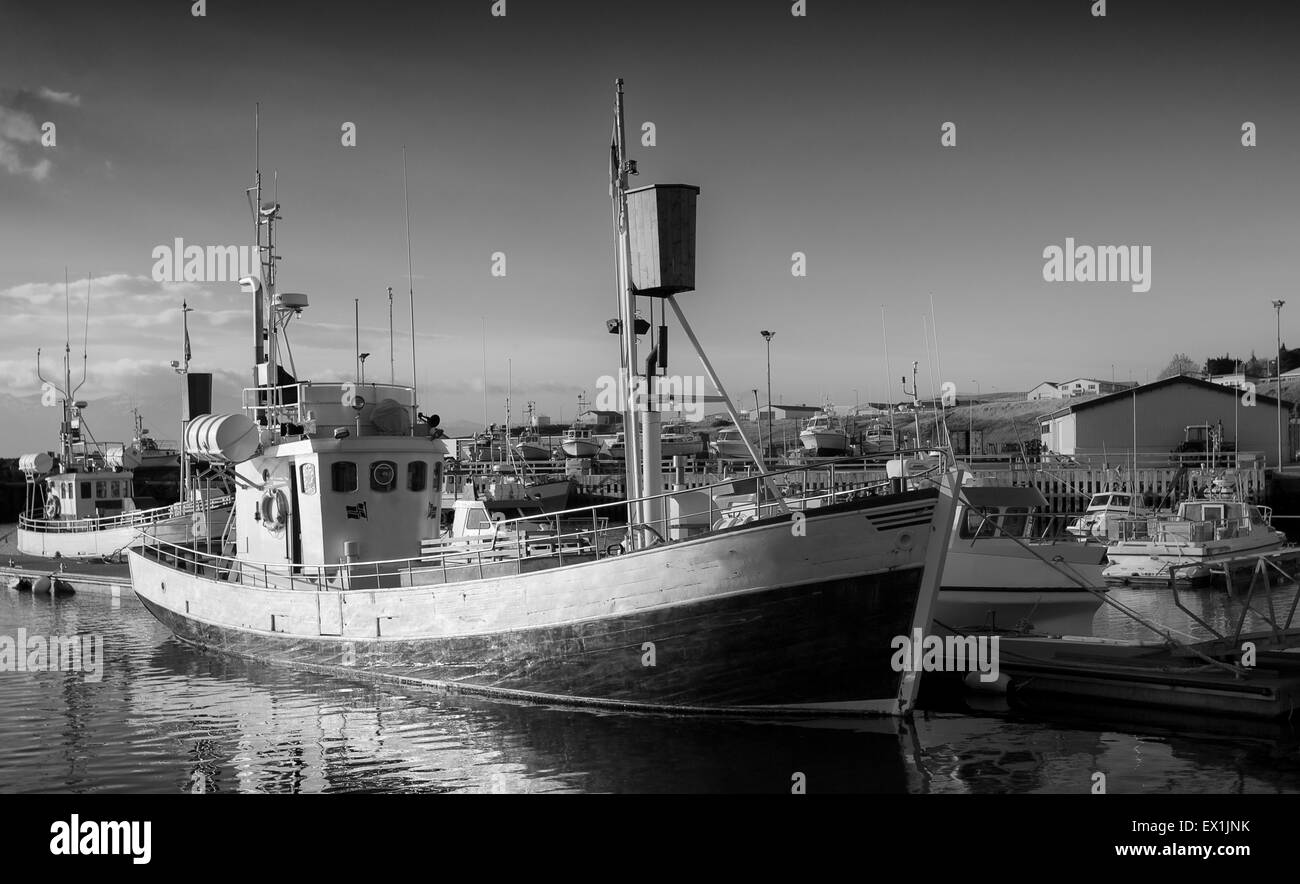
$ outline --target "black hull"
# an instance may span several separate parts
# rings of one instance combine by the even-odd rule
[[[184,641],[220,652],[304,668],[417,684],[440,690],[551,702],[676,712],[814,712],[819,704],[837,704],[839,712],[867,712],[899,696],[900,676],[890,666],[892,638],[909,632],[924,571],[915,567],[841,580],[749,593],[620,616],[489,635],[402,640],[310,638],[216,626],[142,600],[153,615]],[[654,644],[655,666],[646,666],[647,642]],[[863,709],[844,709],[845,700],[862,701]]]

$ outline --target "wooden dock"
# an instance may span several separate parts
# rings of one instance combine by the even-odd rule
[[[41,577],[54,576],[70,584],[75,592],[105,595],[115,599],[134,597],[128,567],[125,563],[117,564],[47,559],[30,556],[15,555],[0,559],[0,585],[7,589],[15,579],[25,578],[34,583]]]

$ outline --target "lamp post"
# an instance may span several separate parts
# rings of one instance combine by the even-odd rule
[[[769,456],[771,452],[770,450],[773,443],[773,419],[771,395],[771,367],[770,348],[771,342],[774,332],[767,330],[762,330],[761,334],[766,343],[767,357],[767,383],[768,417],[768,434]]]
[[[1277,405],[1276,409],[1277,421],[1278,469],[1282,470],[1283,464],[1282,431],[1281,364],[1282,351],[1280,333],[1280,312],[1285,303],[1285,300],[1273,300],[1272,304],[1275,308],[1277,320],[1277,360],[1276,381]]]

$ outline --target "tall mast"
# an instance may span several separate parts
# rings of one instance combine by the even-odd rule
[[[188,309],[187,300],[182,301],[183,339],[182,343],[183,351],[182,366],[180,372],[181,379],[183,411],[182,415],[181,438],[185,439],[187,427],[191,417],[189,412],[193,405],[189,397],[188,382],[188,374],[191,357],[190,341],[188,331]],[[190,466],[185,444],[182,442],[180,453],[181,479],[181,502],[183,506],[189,497],[190,477]],[[139,427],[139,418],[137,413],[137,424]]]
[[[264,291],[267,280],[265,269],[265,255],[262,250],[261,207],[260,136],[260,102],[255,107],[255,183],[253,189],[252,211],[255,228],[254,244],[258,251],[259,271],[262,277],[262,290]],[[262,292],[259,292],[254,307],[255,332],[254,363],[254,388],[261,385],[257,372],[265,359],[265,319]]]
[[[406,230],[408,269],[408,288],[410,312],[412,377],[412,427],[418,414],[418,388],[416,362],[416,334],[414,304],[412,259],[410,227],[409,198],[407,180],[406,149],[403,145],[403,183]]]
[[[628,227],[626,192],[631,168],[626,153],[623,80],[619,77],[616,82],[615,127],[615,165],[612,192],[618,240],[618,289],[620,312],[620,334],[622,346],[622,385],[626,479],[629,499],[636,500],[642,496],[640,436],[636,409],[637,367],[635,323],[635,297],[630,284],[630,246]],[[640,522],[641,504],[634,504],[632,515],[636,524]]]

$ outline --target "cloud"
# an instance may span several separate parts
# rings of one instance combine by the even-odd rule
[[[52,169],[51,159],[36,156],[44,149],[40,144],[42,123],[53,106],[79,107],[82,99],[78,95],[43,87],[37,91],[25,89],[0,89],[0,169],[9,174],[40,182],[47,179]]]
[[[34,163],[29,163],[24,160],[15,145],[0,136],[0,168],[12,175],[25,176],[36,182],[44,181],[48,176],[52,165],[49,159],[42,159]],[[0,124],[3,120],[6,109],[0,107]]]
[[[50,102],[73,107],[79,107],[81,103],[81,97],[72,93],[56,91],[47,87],[42,87],[37,94],[42,98]]]

